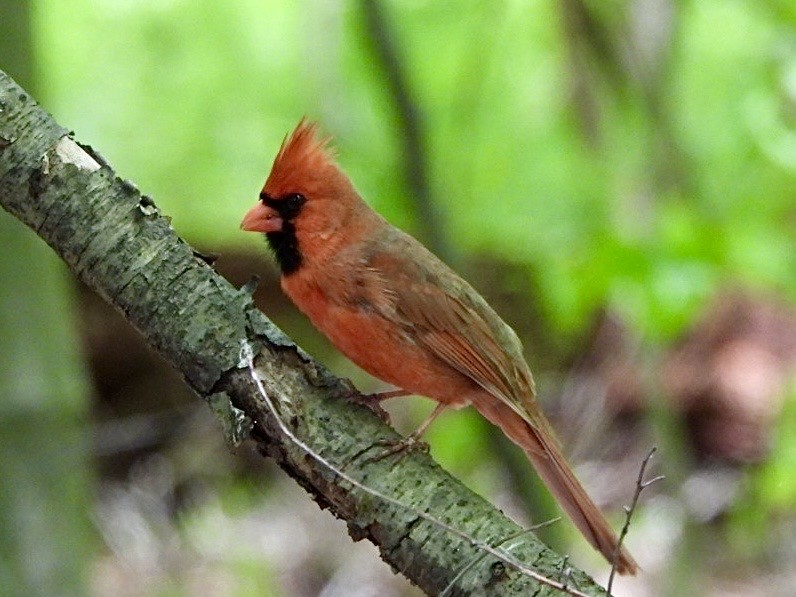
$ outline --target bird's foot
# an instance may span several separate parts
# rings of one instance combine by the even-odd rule
[[[384,422],[389,425],[390,421],[389,414],[382,408],[379,401],[372,398],[372,395],[363,394],[352,387],[351,389],[341,394],[341,397],[350,402],[366,407]]]
[[[377,461],[394,454],[402,456],[411,451],[421,451],[428,454],[429,446],[427,443],[420,440],[429,426],[448,406],[443,403],[438,403],[434,409],[414,432],[408,436],[398,441],[390,440],[380,440],[373,445],[386,445],[387,449],[380,454],[368,459],[368,462]],[[397,392],[392,392],[390,397],[394,397]]]
[[[403,390],[397,390],[367,394],[362,394],[353,387],[342,396],[351,402],[365,406],[375,414],[384,422],[390,424],[389,414],[381,407],[381,401],[391,398],[405,396],[410,394]]]
[[[414,433],[399,440],[382,440],[374,442],[373,446],[383,446],[386,448],[377,454],[366,459],[364,463],[371,463],[380,461],[388,457],[395,455],[401,458],[411,452],[418,451],[424,453],[429,453],[429,444],[421,440],[417,434]]]

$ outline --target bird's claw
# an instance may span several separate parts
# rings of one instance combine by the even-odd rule
[[[429,444],[421,440],[413,434],[399,440],[381,440],[374,442],[373,446],[386,446],[386,449],[375,455],[367,458],[364,462],[369,463],[377,462],[396,454],[401,458],[410,452],[417,451],[424,453],[429,453]]]
[[[389,414],[380,406],[379,394],[362,394],[354,388],[352,388],[342,393],[342,397],[346,400],[366,407],[385,423],[390,424]]]

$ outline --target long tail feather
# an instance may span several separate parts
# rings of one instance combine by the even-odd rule
[[[481,399],[473,400],[473,406],[488,420],[502,429],[504,433],[524,450],[535,469],[562,508],[591,545],[611,563],[615,560],[617,572],[621,574],[635,574],[638,568],[637,563],[623,546],[617,555],[616,552],[618,537],[575,476],[559,448],[552,432],[547,430],[545,421],[539,428],[532,427],[519,415],[504,403],[491,396],[485,396]]]

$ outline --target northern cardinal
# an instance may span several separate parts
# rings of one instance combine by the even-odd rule
[[[624,548],[615,553],[618,538],[575,476],[563,456],[553,430],[536,401],[533,377],[522,355],[522,345],[514,332],[472,287],[411,236],[391,225],[364,202],[345,173],[339,168],[329,147],[330,138],[319,138],[316,125],[303,120],[281,146],[255,206],[244,216],[241,229],[264,233],[280,267],[282,289],[339,350],[368,373],[409,393],[437,400],[439,407],[472,405],[524,450],[541,478],[583,535],[621,573],[635,573],[638,565]]]

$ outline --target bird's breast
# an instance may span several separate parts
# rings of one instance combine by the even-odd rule
[[[345,293],[330,287],[331,281],[308,280],[306,274],[298,272],[294,275],[282,278],[282,287],[295,304],[332,343],[335,347],[356,364],[375,377],[412,393],[457,406],[469,403],[468,395],[475,389],[473,381],[447,365],[418,341],[415,331],[385,317],[365,302],[341,300]]]

